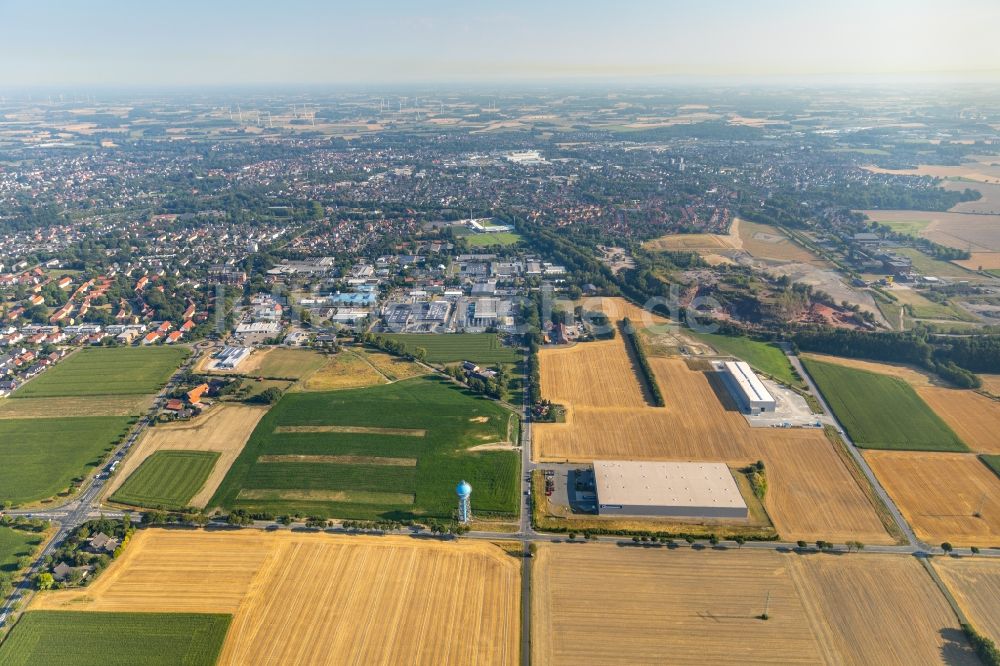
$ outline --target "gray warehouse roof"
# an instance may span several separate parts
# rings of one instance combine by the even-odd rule
[[[658,506],[747,508],[729,468],[723,463],[697,462],[661,462],[595,461],[594,466],[598,503],[627,506]]]

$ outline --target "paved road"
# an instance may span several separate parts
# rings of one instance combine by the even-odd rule
[[[930,546],[920,541],[904,518],[892,499],[885,490],[863,456],[833,412],[799,358],[791,352],[790,346],[786,342],[782,346],[789,361],[806,383],[810,391],[818,400],[830,422],[835,424],[849,451],[885,506],[889,509],[894,521],[905,537],[911,547],[924,550],[931,550]]]

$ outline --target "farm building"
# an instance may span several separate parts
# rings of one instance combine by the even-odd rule
[[[767,412],[774,412],[776,408],[776,401],[747,363],[742,361],[730,361],[722,364],[725,377],[730,390],[740,407],[751,414],[759,414]]]
[[[665,517],[745,519],[749,516],[747,506],[729,469],[724,463],[685,462],[594,461],[593,465],[599,515],[661,516]]]

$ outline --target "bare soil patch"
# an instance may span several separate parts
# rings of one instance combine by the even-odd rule
[[[344,455],[340,456],[332,455],[300,455],[290,454],[288,455],[264,455],[258,457],[258,462],[265,463],[284,463],[289,462],[347,464],[352,465],[359,464],[392,466],[415,467],[418,459],[412,458],[400,458]]]

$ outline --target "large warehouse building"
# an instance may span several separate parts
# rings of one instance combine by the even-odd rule
[[[730,470],[724,463],[694,462],[660,462],[594,461],[594,468],[598,513],[602,515],[657,516],[666,517],[744,519],[748,518],[748,509]]]
[[[729,361],[722,364],[724,373],[731,392],[742,409],[752,414],[758,414],[776,411],[776,401],[747,363],[742,361]]]

